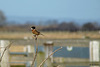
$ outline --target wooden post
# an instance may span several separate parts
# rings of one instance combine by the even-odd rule
[[[48,42],[44,43],[45,53],[45,58],[46,58],[52,53],[53,49],[53,45],[54,45],[52,41],[46,41]],[[52,67],[53,58],[53,54],[46,62],[46,66],[48,67]]]
[[[35,47],[34,49],[33,45],[28,45],[24,48],[24,52],[27,52],[28,53],[28,57],[31,57],[35,51]],[[26,65],[26,67],[31,67],[32,61],[28,61]]]
[[[99,58],[100,54],[99,52],[100,50],[100,45],[98,41],[91,41],[89,46],[90,50],[90,62],[99,62],[100,60],[100,56]],[[98,66],[90,66],[93,67],[100,67]]]
[[[24,51],[30,53],[34,53],[34,49],[33,45],[27,45],[24,49]]]
[[[10,67],[9,60],[9,49],[7,49],[4,54],[2,58],[1,65],[1,67]],[[5,40],[0,40],[1,53],[1,56],[3,54],[5,47],[9,45],[11,43],[9,41]]]

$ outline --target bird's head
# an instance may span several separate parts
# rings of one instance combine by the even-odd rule
[[[33,26],[32,25],[31,30],[35,29],[35,26]]]

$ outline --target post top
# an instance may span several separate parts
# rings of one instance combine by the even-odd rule
[[[46,46],[52,46],[53,45],[53,41],[48,41],[43,44]]]

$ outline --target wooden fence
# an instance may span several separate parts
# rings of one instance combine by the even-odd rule
[[[64,61],[63,59],[69,60],[67,59],[69,58],[65,59],[67,58],[58,58],[62,61],[60,62],[53,63],[55,62],[53,61],[57,58],[53,58],[53,56],[50,57],[50,59],[48,59],[45,63],[46,66],[51,67],[58,66],[58,67],[73,66],[84,66],[99,67],[100,65],[100,42],[96,40],[97,41],[91,40],[93,41],[88,41],[88,42],[84,40],[79,42],[78,41],[78,44],[76,45],[77,46],[73,45],[70,46],[76,47],[76,46],[81,47],[89,47],[89,52],[90,58],[85,60],[83,59],[77,59],[73,60],[73,58],[70,58],[70,61]],[[10,64],[18,63],[21,64],[26,64],[26,67],[30,67],[31,62],[33,59],[34,47],[32,45],[28,45],[25,47],[26,51],[25,53],[15,53],[9,52],[9,49],[6,50],[4,55],[3,55],[1,63],[1,67],[10,67]],[[45,53],[43,52],[38,52],[37,61],[37,66],[39,65],[41,61],[45,58],[52,52],[53,48],[53,45],[54,47],[56,43],[57,45],[57,41],[59,44],[59,40],[55,40],[55,42],[50,41],[46,41],[48,42],[43,41],[44,43],[41,44],[44,44],[45,48]],[[7,40],[0,40],[0,45],[1,49],[0,47],[1,51],[1,56],[2,56],[4,49],[8,44],[9,46],[9,41]],[[19,55],[25,55],[21,57],[15,56],[10,57],[12,55],[16,55],[14,54]],[[83,45],[82,43],[84,42],[85,42],[86,42],[87,46],[83,46],[86,44]],[[22,61],[20,62],[10,62],[12,61]],[[65,43],[65,41],[62,42]],[[74,44],[75,42],[75,41],[73,42]],[[69,45],[65,45],[68,46],[69,46]],[[77,44],[77,40],[76,42]],[[40,42],[38,42],[40,43],[42,42]],[[81,44],[80,42],[81,42],[82,42]],[[10,53],[10,56],[9,55]]]

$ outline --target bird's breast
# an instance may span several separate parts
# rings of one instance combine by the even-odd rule
[[[39,32],[35,31],[37,30],[32,30],[32,33],[36,35],[39,35]]]

